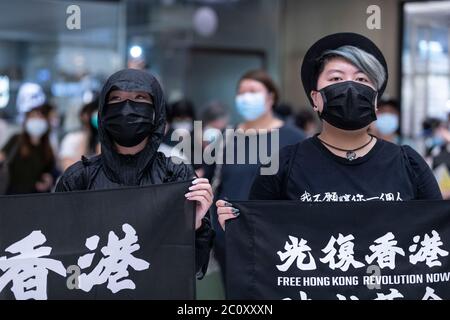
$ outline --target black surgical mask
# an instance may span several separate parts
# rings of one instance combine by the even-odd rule
[[[356,130],[364,128],[377,119],[375,111],[375,103],[377,92],[370,87],[353,81],[346,81],[330,85],[319,90],[322,96],[324,104],[323,109],[319,116],[332,125],[343,130]]]
[[[137,145],[150,135],[154,127],[155,113],[153,105],[152,103],[137,102],[129,100],[126,100],[119,103],[109,104],[106,107],[104,112],[103,121],[105,128],[115,142],[124,147],[132,147]]]

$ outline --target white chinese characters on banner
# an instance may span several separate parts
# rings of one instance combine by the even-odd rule
[[[125,234],[124,238],[120,240],[115,233],[111,231],[108,236],[108,244],[100,250],[104,256],[92,272],[88,274],[84,273],[79,276],[79,286],[81,290],[88,292],[92,289],[94,285],[99,285],[108,282],[107,288],[112,292],[116,293],[124,289],[136,289],[135,283],[129,279],[123,279],[129,276],[128,267],[131,266],[134,270],[139,271],[148,269],[150,264],[144,260],[135,258],[132,253],[140,249],[139,243],[137,245],[138,238],[133,227],[128,224],[125,224],[121,227]],[[78,258],[78,264],[82,270],[91,266],[94,256],[93,252]],[[97,248],[99,240],[99,236],[94,236],[86,240],[86,247],[92,251]]]
[[[322,263],[327,264],[331,270],[339,269],[344,272],[348,271],[351,266],[356,269],[366,265],[362,262],[355,260],[354,253],[354,243],[355,237],[351,234],[344,236],[340,232],[337,238],[332,236],[325,247],[321,251],[326,255],[319,259]],[[289,235],[284,247],[284,252],[278,250],[277,254],[283,264],[277,266],[278,270],[284,272],[288,270],[295,262],[298,269],[303,270],[316,270],[317,268],[315,260],[307,240]],[[438,258],[448,256],[448,251],[442,249],[443,243],[438,233],[433,229],[431,238],[427,233],[424,237],[424,240],[420,242],[421,248],[417,251],[419,236],[413,237],[414,244],[409,247],[409,252],[417,252],[409,256],[409,262],[413,264],[420,262],[426,262],[428,267],[438,266],[442,265]],[[365,256],[365,260],[369,265],[376,262],[380,268],[389,268],[394,271],[396,264],[396,255],[405,256],[405,251],[401,248],[397,246],[398,242],[392,232],[388,232],[383,236],[375,240],[373,245],[369,247],[373,254]]]
[[[309,298],[308,298],[307,294],[303,291],[301,291],[299,292],[300,298],[300,300],[302,301],[313,300]],[[293,300],[290,298],[283,298],[285,299],[281,299],[284,300]]]
[[[347,300],[347,298],[345,296],[338,294],[335,296],[339,299],[337,300]],[[353,296],[350,296],[349,300],[360,300],[357,297],[352,295]]]
[[[375,262],[378,268],[396,269],[396,258],[413,265],[424,263],[429,269],[443,266],[441,258],[449,256],[449,252],[445,248],[444,242],[436,230],[432,230],[430,234],[425,233],[422,237],[418,235],[413,237],[409,250],[411,254],[407,256],[402,248],[398,246],[398,242],[392,232],[388,232],[375,240],[368,249],[372,252],[364,257],[368,266]],[[318,260],[330,269],[348,272],[350,268],[359,269],[366,265],[355,258],[355,236],[351,234],[345,235],[339,233],[337,237],[333,235],[321,252],[325,255]],[[285,241],[284,250],[276,253],[283,264],[276,266],[279,271],[286,272],[295,265],[301,271],[313,271],[321,268],[316,265],[314,255],[315,249],[308,245],[308,241],[300,236],[288,235],[289,241]],[[279,277],[277,286],[295,286],[300,283],[304,286],[327,286],[331,283],[337,285],[351,279],[357,279],[350,285],[358,285],[358,275],[339,282],[342,276],[331,277],[327,276],[309,276],[305,274],[301,277]],[[390,288],[388,292],[378,292],[373,300],[392,300],[406,298],[397,288]],[[432,283],[448,281],[450,272],[426,274],[427,283]],[[426,286],[422,300],[442,300],[432,287]],[[423,279],[423,274],[410,276],[417,276],[408,279],[408,275],[398,275],[398,280],[394,280],[394,284],[415,282],[409,279]],[[358,300],[358,296],[336,294],[337,300]],[[300,300],[311,300],[307,292],[300,290]],[[357,252],[361,255],[361,246]],[[282,300],[291,300],[291,298],[285,298]],[[391,276],[386,276],[388,280]]]
[[[419,262],[426,262],[428,267],[442,266],[442,263],[438,260],[439,256],[443,257],[448,256],[449,252],[440,248],[443,244],[439,234],[433,229],[431,238],[427,233],[424,237],[424,240],[420,242],[421,248],[416,252],[420,238],[420,236],[415,236],[413,240],[414,244],[410,246],[409,251],[412,253],[417,252],[414,254],[410,255],[409,259],[412,264],[416,264]]]
[[[395,258],[396,254],[404,256],[405,254],[404,250],[396,246],[398,241],[393,240],[396,238],[392,232],[388,232],[387,234],[375,240],[376,245],[372,245],[368,248],[374,253],[370,256],[366,256],[366,261],[369,265],[376,259],[380,268],[388,267],[392,270],[395,269]]]
[[[426,287],[426,292],[422,300],[443,300],[440,297],[435,294],[435,290],[429,287]]]
[[[278,251],[277,253],[281,261],[285,263],[281,265],[277,265],[278,270],[284,272],[288,270],[292,264],[296,261],[297,268],[301,270],[316,270],[316,265],[315,261],[310,252],[311,248],[307,245],[307,241],[303,239],[298,240],[298,238],[292,236],[288,236],[291,242],[291,245],[287,241],[284,247],[285,252]],[[309,262],[304,264],[305,259],[308,258]]]
[[[16,255],[10,257],[0,256],[0,270],[4,272],[0,276],[0,293],[7,285],[12,282],[11,290],[16,300],[24,300],[28,299],[47,300],[47,278],[49,270],[66,278],[66,269],[62,262],[54,259],[46,258],[52,252],[52,248],[42,246],[47,240],[44,234],[40,231],[33,231],[29,235],[6,248],[6,252]],[[107,287],[111,292],[116,293],[124,289],[135,289],[136,285],[131,279],[127,279],[129,275],[128,268],[130,267],[137,271],[142,271],[148,269],[150,265],[146,260],[136,258],[132,254],[140,249],[135,229],[130,224],[125,224],[121,227],[125,234],[124,239],[119,239],[113,231],[109,233],[107,245],[101,249],[103,257],[90,274],[82,273],[79,278],[79,288],[88,293],[94,285],[99,285],[108,282]],[[91,266],[95,253],[88,253],[78,259],[78,265],[82,270]],[[92,251],[96,249],[100,240],[99,236],[92,236],[86,240],[86,247]]]
[[[52,248],[42,246],[47,240],[41,231],[33,231],[26,237],[8,247],[5,251],[16,255],[9,258],[5,256],[0,257],[0,270],[4,271],[0,278],[0,293],[8,283],[12,282],[11,290],[17,300],[23,300],[30,299],[41,300],[47,300],[47,279],[48,271],[52,271],[64,277],[66,276],[66,270],[61,262],[53,259],[43,257],[50,255]]]
[[[376,293],[377,297],[372,300],[392,300],[404,298],[403,294],[402,294],[396,289],[389,289],[390,293],[386,294],[382,293]],[[426,287],[426,291],[424,296],[423,296],[422,300],[443,300],[439,296],[435,294],[435,290],[429,287]],[[357,296],[352,295],[347,298],[346,296],[340,294],[336,294],[337,300],[360,300]],[[313,300],[308,297],[307,293],[303,291],[300,291],[300,300]],[[290,298],[284,298],[281,300],[293,300]]]
[[[396,194],[392,193],[382,193],[376,196],[368,197],[362,194],[339,194],[336,192],[328,192],[313,194],[305,190],[305,192],[299,196],[299,200],[303,202],[355,202],[378,201],[385,201],[389,202],[398,201],[403,201],[401,194],[398,191]]]
[[[364,264],[355,260],[354,257],[354,245],[353,240],[355,240],[354,236],[350,234],[350,235],[344,237],[341,233],[337,239],[333,236],[331,238],[326,247],[322,251],[327,255],[323,258],[320,259],[321,262],[330,264],[328,265],[332,270],[339,269],[345,272],[352,266],[355,268],[360,268],[364,266]],[[339,250],[336,250],[335,246],[336,244],[339,246]],[[336,256],[338,260],[336,262]]]
[[[392,300],[400,298],[404,298],[404,296],[396,289],[390,289],[390,293],[389,294],[377,293],[377,298],[374,300]]]

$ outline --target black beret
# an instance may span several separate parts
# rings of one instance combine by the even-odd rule
[[[318,58],[327,50],[333,50],[346,45],[353,46],[373,55],[381,64],[385,68],[386,78],[380,89],[378,91],[378,96],[381,97],[386,87],[388,78],[388,70],[386,61],[380,49],[369,39],[357,33],[336,33],[324,37],[319,40],[310,47],[305,56],[301,68],[301,77],[304,89],[309,100],[313,104],[312,100],[309,93],[316,88],[317,74],[319,66],[318,63]]]

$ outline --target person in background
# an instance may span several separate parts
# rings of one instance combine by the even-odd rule
[[[293,108],[290,104],[286,103],[277,103],[273,108],[273,112],[276,117],[289,124],[294,125],[294,115]]]
[[[424,142],[425,142],[425,157],[431,161],[430,159],[438,155],[442,150],[446,148],[447,143],[450,142],[450,138],[445,124],[441,119],[435,118],[427,118],[423,121],[422,125]]]
[[[171,137],[173,132],[178,129],[182,129],[192,136],[193,128],[193,123],[195,119],[195,108],[192,102],[186,99],[182,99],[170,105],[168,109],[168,117],[167,115],[168,129],[166,134],[164,137],[162,142],[167,145],[172,147],[178,144],[180,141],[172,141]]]
[[[223,152],[223,159],[227,159],[227,152],[234,154],[233,163],[216,164],[212,181],[213,190],[218,199],[248,200],[251,187],[253,182],[260,172],[260,159],[255,163],[249,163],[250,153],[255,153],[250,143],[251,139],[258,141],[257,154],[260,154],[261,140],[267,138],[267,157],[278,152],[280,148],[297,143],[304,139],[304,134],[298,129],[286,123],[274,115],[273,109],[279,100],[279,92],[274,82],[267,72],[263,70],[251,70],[243,75],[238,81],[235,99],[236,108],[243,121],[235,127],[242,132],[237,131],[232,139],[225,138],[225,144]],[[213,213],[216,235],[215,248],[215,256],[220,265],[223,279],[225,282],[225,266],[226,262],[225,241],[224,233],[219,224],[218,216]],[[279,141],[277,150],[271,150],[271,141],[274,137],[274,132],[278,133]],[[240,164],[237,159],[238,154],[245,155],[246,163]],[[243,134],[245,139],[245,144],[239,143]]]
[[[57,155],[59,151],[59,147],[61,127],[61,119],[57,109],[53,104],[46,102],[42,107],[44,111],[48,116],[49,126],[49,138],[52,149],[54,154]]]
[[[425,140],[426,158],[429,165],[432,169],[440,188],[443,198],[447,200],[450,199],[450,136],[447,125],[443,120],[435,118],[428,118],[422,123]]]
[[[50,192],[52,188],[57,175],[55,167],[55,159],[49,139],[49,126],[48,115],[43,107],[36,107],[24,113],[23,132],[14,136],[9,140],[0,153],[0,161],[7,159],[11,159],[8,164],[9,168],[10,178],[7,189],[6,194],[21,194],[43,192]]]
[[[16,100],[17,115],[17,119],[18,123],[23,123],[23,121],[25,114],[34,108],[42,106],[46,103],[47,98],[42,88],[39,84],[30,82],[25,82],[19,87]]]
[[[213,143],[217,140],[219,134],[223,134],[225,130],[229,123],[229,114],[227,109],[224,105],[217,101],[213,101],[207,105],[201,115],[202,127],[203,131],[201,136],[195,138],[202,146],[202,151],[209,145]],[[202,167],[196,170],[197,175],[204,177],[210,180],[213,178],[214,170],[214,165],[203,164]]]
[[[217,129],[223,132],[229,123],[229,114],[226,107],[219,102],[215,101],[208,104],[204,110],[201,115],[202,126],[203,126],[204,138],[207,142],[211,142],[215,139],[208,134],[208,129]]]
[[[432,169],[438,182],[441,191],[443,195],[444,199],[450,199],[450,135],[447,124],[443,120],[435,118],[428,118],[423,123],[423,128],[425,140],[426,154],[426,158],[428,163]]]
[[[389,142],[401,145],[405,144],[405,139],[399,134],[400,114],[400,110],[398,102],[392,99],[390,100],[379,100],[376,113],[378,119],[371,125],[370,129],[371,133],[379,138]]]
[[[0,110],[0,148],[2,148],[4,146],[8,139],[8,135],[9,127],[7,121],[3,118],[3,114]]]
[[[320,131],[317,115],[308,109],[303,109],[297,113],[295,117],[295,125],[304,132],[307,137],[311,137]]]
[[[194,121],[196,118],[194,105],[189,99],[182,99],[169,105],[167,112],[168,112],[167,120],[168,126],[166,132],[160,145],[159,150],[169,157],[172,156],[182,159],[184,163],[191,163],[196,171],[201,168],[201,163],[194,163],[194,147],[195,143],[200,143],[194,136]],[[186,150],[180,150],[178,145],[184,145],[184,139],[189,139],[190,149],[190,154],[185,154]]]
[[[64,171],[73,164],[80,160],[82,156],[90,157],[99,154],[100,150],[98,134],[98,99],[96,99],[91,102],[83,106],[80,112],[80,119],[82,127],[80,130],[68,133],[62,140],[59,155],[60,164],[63,170]]]

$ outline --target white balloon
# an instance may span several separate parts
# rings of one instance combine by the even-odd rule
[[[218,25],[218,17],[216,13],[212,8],[208,7],[201,7],[195,11],[193,19],[194,28],[197,33],[205,37],[210,36],[216,32]]]

